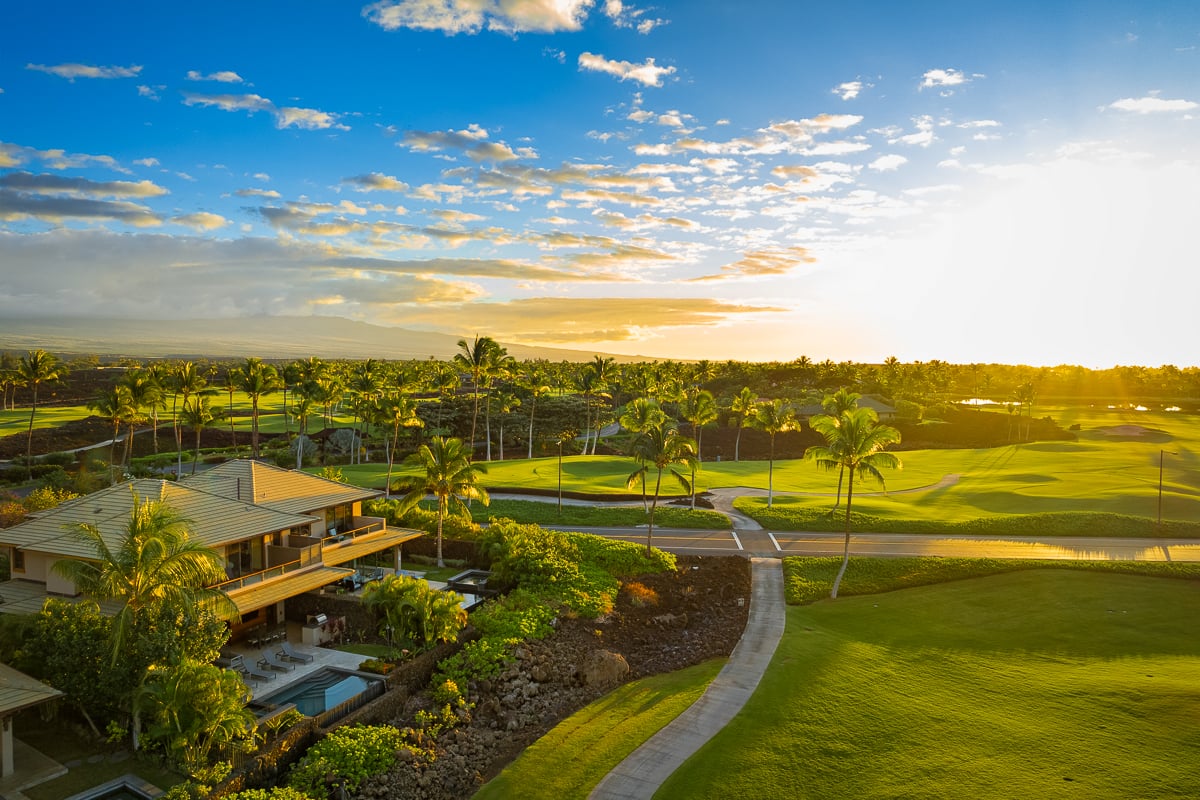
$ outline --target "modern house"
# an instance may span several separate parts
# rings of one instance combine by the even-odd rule
[[[423,534],[415,530],[389,528],[383,518],[363,516],[361,503],[381,493],[249,460],[235,460],[177,482],[153,479],[133,480],[31,515],[24,523],[0,531],[0,551],[8,550],[13,582],[22,584],[23,602],[0,604],[0,611],[36,611],[46,595],[77,597],[76,587],[53,571],[53,564],[62,559],[90,559],[96,554],[70,531],[83,523],[95,525],[114,545],[125,533],[134,499],[162,501],[191,523],[193,539],[220,552],[224,558],[227,580],[215,585],[231,597],[241,617],[232,624],[235,638],[241,631],[284,622],[287,600],[354,575],[356,560],[390,550],[393,564],[399,567],[400,545]],[[9,599],[4,586],[0,586],[0,596]]]

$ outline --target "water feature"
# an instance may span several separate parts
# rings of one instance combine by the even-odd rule
[[[66,798],[66,800],[154,800],[162,795],[162,790],[133,774],[127,774]]]
[[[299,681],[261,698],[256,698],[249,706],[260,717],[283,705],[294,704],[296,709],[307,716],[315,716],[339,705],[365,692],[372,684],[382,682],[380,678],[366,674],[326,667]]]

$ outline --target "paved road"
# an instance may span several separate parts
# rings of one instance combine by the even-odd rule
[[[931,535],[868,533],[852,534],[851,551],[852,555],[886,557],[917,556],[1014,558],[1071,560],[1127,560],[1200,562],[1200,541],[1185,539],[1136,539],[1105,537],[1001,537],[976,536],[944,537]],[[654,546],[682,555],[740,555],[778,558],[790,555],[820,556],[841,555],[844,541],[844,534],[819,532],[773,532],[760,529],[691,530],[656,528],[653,537]],[[565,525],[563,529],[580,530],[620,540],[645,543],[646,528],[585,528]]]
[[[697,701],[617,765],[590,793],[589,800],[648,800],[671,774],[723,728],[738,713],[755,690],[771,660],[785,628],[782,567],[777,559],[753,559],[752,564],[752,590],[748,621],[742,636],[726,664]]]

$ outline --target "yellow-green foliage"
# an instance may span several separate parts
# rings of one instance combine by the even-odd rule
[[[310,748],[292,772],[288,782],[291,787],[314,797],[325,797],[327,776],[332,776],[351,791],[357,789],[366,778],[386,772],[395,764],[397,751],[406,744],[399,729],[389,726],[365,726],[357,725],[337,728]]]

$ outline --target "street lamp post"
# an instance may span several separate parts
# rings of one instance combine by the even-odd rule
[[[1160,449],[1158,492],[1157,523],[1160,528],[1162,524],[1163,479],[1163,463],[1165,454],[1178,455],[1176,452]]]

